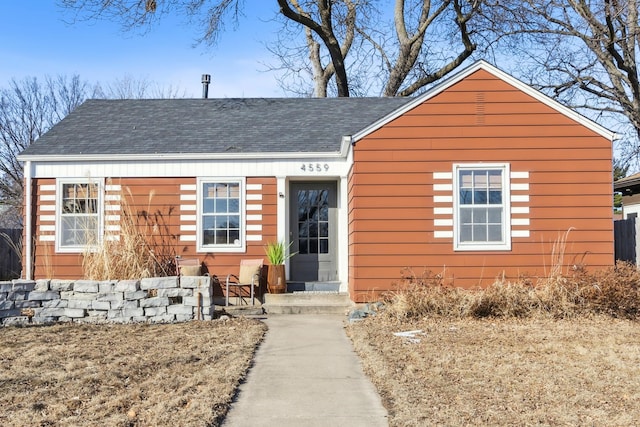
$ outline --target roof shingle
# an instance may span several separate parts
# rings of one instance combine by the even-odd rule
[[[280,98],[274,99],[252,98],[248,99],[169,99],[147,100],[88,100],[25,150],[22,155],[38,156],[85,155],[191,154],[232,153],[338,152],[343,136],[354,134],[408,102],[409,98]]]

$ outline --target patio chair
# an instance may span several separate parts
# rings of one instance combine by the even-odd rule
[[[245,259],[240,261],[240,270],[238,275],[231,274],[227,275],[226,284],[226,294],[225,305],[229,306],[230,291],[233,289],[234,294],[238,300],[238,305],[241,305],[244,300],[243,294],[242,292],[243,288],[250,288],[250,296],[252,305],[255,305],[255,289],[260,287],[261,275],[262,275],[263,259]]]

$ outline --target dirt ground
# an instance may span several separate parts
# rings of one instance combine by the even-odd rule
[[[250,365],[254,351],[266,331],[266,326],[259,322],[239,318],[226,321],[200,322],[160,325],[83,325],[71,324],[48,326],[0,328],[0,426],[217,426],[225,415],[237,387]]]
[[[625,426],[640,425],[640,323],[607,318],[560,320],[425,320],[406,323],[375,318],[346,328],[367,372],[378,389],[389,412],[391,426],[466,426]],[[397,332],[421,330],[412,339],[393,335]]]

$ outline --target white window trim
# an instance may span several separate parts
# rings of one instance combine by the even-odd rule
[[[196,251],[200,253],[237,253],[246,251],[246,178],[242,177],[202,177],[197,179],[196,224]],[[240,183],[239,197],[240,227],[240,245],[236,246],[229,245],[221,246],[206,246],[202,244],[203,236],[203,223],[202,219],[203,197],[203,183]]]
[[[101,245],[104,232],[104,179],[100,178],[57,178],[56,183],[55,221],[55,249],[57,253],[82,253],[88,250],[94,250],[96,246],[80,245],[66,246],[62,245],[63,230],[62,229],[62,215],[63,193],[63,185],[68,184],[98,184],[98,205],[97,209],[98,217],[98,240],[97,245]]]
[[[511,216],[510,209],[511,202],[510,179],[510,163],[460,163],[453,165],[453,207],[454,251],[507,251],[511,250],[511,225],[510,220]],[[479,169],[486,170],[501,170],[503,175],[503,212],[502,210],[503,241],[499,243],[494,242],[480,243],[482,242],[464,243],[460,243],[459,214],[459,170],[477,170]]]

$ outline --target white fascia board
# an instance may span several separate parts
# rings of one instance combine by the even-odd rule
[[[584,116],[554,100],[541,92],[524,83],[483,60],[480,60],[441,82],[437,84],[428,91],[386,116],[364,129],[353,135],[353,144],[395,119],[429,99],[439,94],[467,77],[477,71],[482,69],[529,95],[535,99],[552,108],[611,141],[620,138],[617,134],[609,130]]]
[[[346,158],[351,142],[351,137],[344,137],[341,143],[341,147],[340,151],[334,152],[290,152],[238,153],[180,153],[128,154],[102,154],[80,155],[66,155],[62,154],[50,155],[20,155],[17,157],[19,161],[38,161],[57,162],[80,161],[109,161],[154,160],[226,160],[267,159],[303,159],[312,158],[316,159],[321,158]]]

